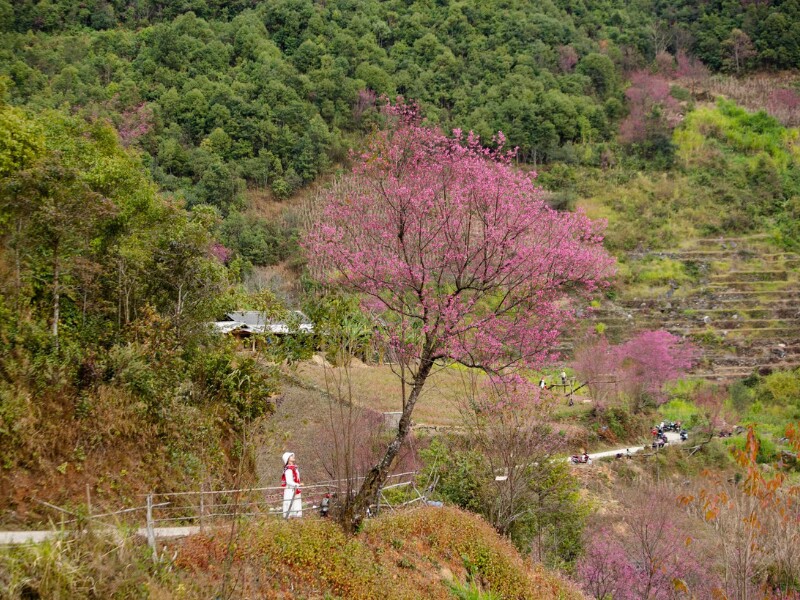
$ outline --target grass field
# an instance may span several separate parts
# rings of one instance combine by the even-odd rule
[[[458,405],[459,399],[464,397],[470,382],[470,374],[466,369],[455,367],[444,367],[437,370],[430,376],[414,411],[414,421],[421,424],[434,425],[457,426],[460,421]],[[353,400],[357,403],[379,412],[401,411],[402,407],[400,379],[388,365],[368,366],[361,364],[350,369],[350,382]],[[310,362],[299,365],[297,373],[300,378],[320,388],[335,390],[335,381],[340,380],[344,377],[343,369],[324,366]]]
[[[485,376],[456,365],[436,369],[426,383],[421,397],[414,411],[414,422],[425,425],[458,426],[461,421],[459,406],[468,393],[471,377],[477,377],[479,382]],[[353,400],[358,404],[379,412],[401,411],[401,391],[400,380],[389,365],[368,366],[358,362],[350,371],[350,382]],[[307,361],[298,366],[297,374],[300,378],[320,388],[335,388],[334,382],[344,377],[343,370]],[[570,421],[589,410],[584,401],[588,399],[576,393],[574,406],[569,408],[556,390],[556,402],[552,409],[552,414],[558,420]]]

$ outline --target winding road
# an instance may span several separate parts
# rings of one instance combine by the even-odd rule
[[[613,457],[620,453],[625,454],[627,450],[631,455],[645,449],[652,449],[651,445],[646,446],[624,447],[616,449],[593,453],[589,453],[589,456],[592,461],[603,458]],[[665,434],[668,440],[669,444],[675,444],[682,443],[679,433],[673,432],[666,432]],[[569,456],[566,460],[570,461]]]

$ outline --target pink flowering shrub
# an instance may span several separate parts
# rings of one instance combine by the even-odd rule
[[[682,509],[670,488],[652,485],[639,489],[627,490],[623,495],[623,508],[616,528],[605,526],[590,531],[584,556],[577,565],[576,575],[585,590],[596,598],[612,598],[616,600],[671,600],[681,598],[711,598],[720,588],[721,583],[718,574],[706,564],[707,549],[691,537],[692,523]]]
[[[620,125],[620,141],[627,144],[644,142],[654,131],[663,130],[672,130],[681,120],[681,110],[678,101],[670,95],[670,84],[663,76],[653,74],[645,70],[634,71],[630,76],[631,84],[625,93],[628,104],[629,113]]]
[[[128,146],[151,131],[154,125],[154,116],[152,108],[147,103],[143,103],[135,107],[122,113],[118,129],[120,140],[124,146]]]
[[[623,344],[612,346],[603,336],[590,338],[576,348],[572,366],[588,387],[594,401],[602,403],[613,398],[613,394],[624,394],[630,401],[634,411],[641,409],[647,400],[660,404],[667,400],[663,385],[681,377],[690,369],[699,351],[690,343],[663,330],[641,332]]]
[[[230,249],[221,244],[215,241],[209,248],[209,252],[211,255],[213,257],[221,263],[226,264],[230,258],[232,253]]]

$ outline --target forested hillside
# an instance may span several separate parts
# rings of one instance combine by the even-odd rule
[[[645,34],[647,13],[632,10],[625,35],[616,27],[601,26],[602,11],[576,16],[553,4],[467,2],[453,5],[370,2],[275,2],[244,11],[228,6],[223,14],[219,10],[165,5],[146,9],[104,4],[96,7],[119,15],[126,28],[108,28],[114,21],[93,30],[81,12],[100,18],[95,9],[69,10],[72,5],[22,4],[6,22],[4,72],[13,80],[12,101],[52,107],[66,104],[92,118],[110,117],[119,128],[124,142],[137,144],[148,152],[156,181],[167,190],[180,190],[191,203],[211,202],[227,214],[245,183],[270,187],[283,198],[344,156],[351,134],[367,131],[373,121],[376,95],[404,95],[420,102],[428,116],[443,125],[475,130],[488,139],[498,130],[506,131],[524,160],[540,161],[550,157],[565,143],[608,139],[622,110],[621,82],[612,59],[624,45],[641,57],[651,53]],[[610,43],[616,45],[610,56],[597,52]]]
[[[104,120],[91,123],[52,109],[35,115],[0,103],[0,220],[4,242],[0,257],[0,450],[3,521],[27,520],[30,498],[51,489],[64,502],[84,484],[90,484],[101,497],[131,497],[134,491],[163,478],[171,488],[197,480],[227,481],[243,457],[239,440],[249,422],[270,409],[267,397],[277,389],[273,377],[250,358],[236,359],[231,343],[208,335],[204,322],[235,302],[236,262],[224,265],[225,252],[211,234],[218,217],[211,208],[198,207],[189,214],[181,204],[159,195],[139,156],[121,147],[116,133]]]

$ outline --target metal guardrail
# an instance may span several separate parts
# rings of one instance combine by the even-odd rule
[[[154,492],[140,495],[145,505],[92,514],[90,495],[87,487],[87,512],[81,513],[67,509],[39,500],[35,501],[61,514],[60,530],[29,532],[5,532],[11,544],[32,542],[57,535],[70,534],[65,525],[77,524],[80,531],[88,530],[91,526],[111,527],[118,525],[119,521],[109,523],[104,520],[143,511],[145,515],[145,527],[136,528],[137,533],[146,537],[155,561],[159,561],[155,538],[188,535],[202,530],[206,526],[221,520],[271,516],[278,517],[283,516],[283,495],[285,488],[276,486],[233,489],[172,492]],[[371,514],[375,514],[384,508],[391,510],[419,502],[427,502],[426,497],[416,488],[416,471],[388,475],[386,484],[381,489],[378,502]],[[329,480],[301,486],[304,508],[318,509],[324,496],[356,487],[364,477],[356,477],[348,480]],[[392,503],[384,492],[404,487],[410,488],[412,498]],[[21,543],[16,538],[24,539]]]
[[[157,561],[156,531],[159,527],[191,524],[199,527],[200,532],[206,526],[219,520],[265,516],[283,517],[283,487],[272,486],[235,489],[170,492],[154,492],[144,495],[146,516],[146,537]],[[331,480],[302,485],[302,506],[313,510],[318,509],[325,495],[335,493],[358,484],[364,476],[345,480]],[[417,496],[410,502],[417,502],[425,499],[415,486],[416,471],[388,475],[387,482],[397,482],[382,486],[378,505],[374,507],[376,514],[383,506],[392,510],[401,506],[390,504],[383,492],[387,490],[411,485]]]

